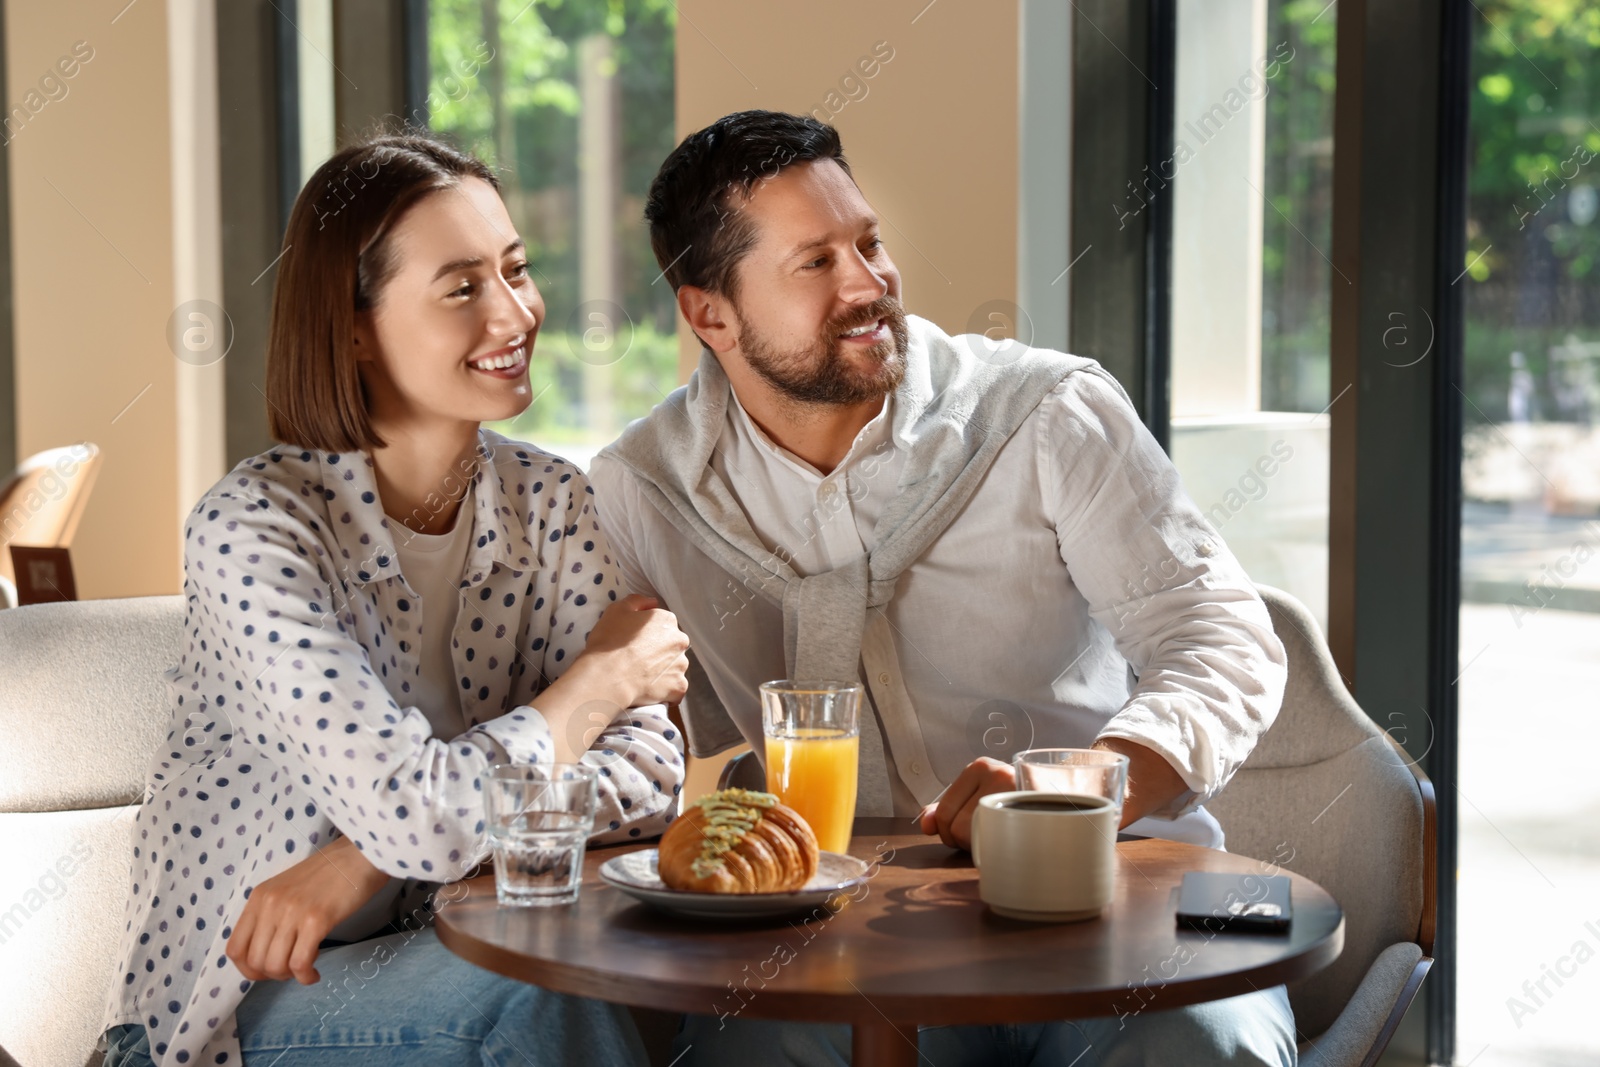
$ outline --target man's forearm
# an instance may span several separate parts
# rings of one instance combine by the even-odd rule
[[[1120,826],[1124,827],[1153,812],[1160,811],[1189,788],[1183,779],[1164,757],[1146,746],[1121,738],[1103,738],[1095,742],[1094,748],[1123,755],[1129,758],[1128,780]]]

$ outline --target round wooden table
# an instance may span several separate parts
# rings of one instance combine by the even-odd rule
[[[874,864],[869,879],[838,906],[787,919],[732,923],[685,919],[655,911],[600,881],[597,867],[608,858],[644,844],[589,852],[579,902],[551,909],[498,907],[491,876],[472,880],[465,895],[443,907],[437,917],[438,937],[451,951],[481,967],[552,990],[645,1008],[719,1016],[841,1023],[853,1026],[853,1062],[860,1067],[916,1063],[916,1025],[1024,1023],[1093,1016],[1127,1016],[1238,995],[1305,977],[1330,964],[1343,948],[1343,912],[1320,885],[1255,859],[1157,839],[1119,842],[1115,898],[1099,920],[1059,925],[1030,924],[994,915],[979,900],[977,874],[968,855],[909,830],[909,819],[857,819],[851,853]],[[1176,889],[1187,871],[1290,874],[1292,881],[1293,926],[1285,935],[1213,934],[1176,927]]]

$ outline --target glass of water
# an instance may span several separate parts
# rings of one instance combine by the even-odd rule
[[[551,906],[574,903],[579,893],[586,840],[592,831],[597,803],[597,770],[584,765],[555,763],[540,765],[493,765],[483,777],[488,831],[493,848],[498,902],[506,906]]]
[[[1126,790],[1129,762],[1127,756],[1098,749],[1038,748],[1018,752],[1013,761],[1016,778],[1015,790],[1068,794],[1109,800],[1120,816]]]

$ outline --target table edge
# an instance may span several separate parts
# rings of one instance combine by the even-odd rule
[[[495,973],[562,993],[655,1010],[711,1015],[712,1004],[743,1005],[728,1016],[788,1021],[915,1024],[933,1021],[950,1025],[1041,1022],[1064,1019],[1131,1015],[1223,999],[1307,978],[1329,966],[1344,950],[1345,912],[1326,890],[1304,874],[1282,872],[1314,888],[1332,904],[1333,926],[1294,954],[1246,969],[1186,980],[1177,979],[1061,993],[1008,993],[1002,1001],[965,994],[921,993],[886,993],[794,992],[763,996],[756,989],[747,1003],[726,984],[722,986],[634,979],[557,959],[537,959],[479,938],[452,924],[450,912],[465,906],[476,910],[495,907],[492,877],[477,879],[471,892],[435,916],[439,941],[455,955]],[[608,856],[652,846],[654,842],[629,843],[603,852]]]

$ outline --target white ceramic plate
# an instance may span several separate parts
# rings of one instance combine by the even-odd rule
[[[862,883],[867,877],[868,863],[854,857],[825,851],[820,853],[817,873],[803,888],[789,892],[754,894],[717,894],[673,889],[666,886],[658,875],[658,849],[650,848],[611,858],[602,864],[598,873],[606,883],[643,902],[679,914],[703,918],[751,918],[780,916],[821,906],[831,897]]]

